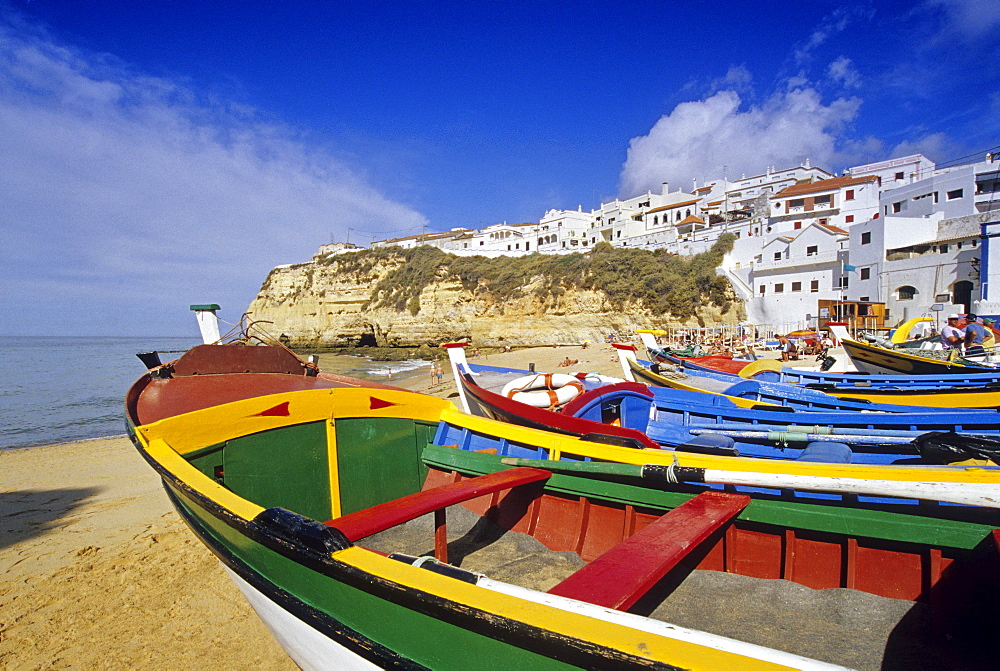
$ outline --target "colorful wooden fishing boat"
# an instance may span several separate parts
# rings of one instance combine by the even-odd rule
[[[950,410],[934,413],[923,407],[909,412],[796,411],[788,407],[752,403],[744,399],[732,399],[723,395],[650,387],[632,382],[610,384],[600,381],[593,388],[564,405],[550,408],[531,407],[497,390],[509,380],[535,377],[522,371],[471,364],[464,358],[462,346],[447,345],[465,412],[521,425],[549,429],[577,436],[605,436],[602,440],[650,447],[654,445],[670,450],[773,459],[811,460],[860,464],[890,464],[913,461],[921,456],[914,441],[932,431],[1000,437],[1000,414],[996,410],[970,409]]]
[[[662,668],[725,669],[824,668],[823,664],[796,655],[678,627],[642,615],[692,567],[794,581],[814,588],[843,587],[948,608],[954,601],[967,611],[995,613],[998,509],[930,504],[899,513],[857,503],[834,508],[806,499],[743,495],[706,489],[712,465],[744,463],[744,474],[781,475],[771,461],[731,459],[611,446],[464,415],[441,399],[385,388],[339,386],[295,367],[255,365],[272,360],[271,348],[208,346],[164,369],[155,367],[131,388],[125,400],[130,432],[141,454],[160,475],[171,501],[199,538],[215,553],[258,613],[300,668]],[[588,564],[541,588],[514,584],[453,565],[445,508],[460,504],[482,515],[483,526],[531,535],[551,550],[575,553]],[[961,483],[966,500],[985,502],[997,493],[995,469],[912,469],[792,464],[784,475],[817,476],[852,487],[862,473],[869,482],[904,482],[909,492],[948,500],[946,483]],[[502,458],[566,459],[570,457],[639,464],[687,486],[600,473],[562,473],[558,469],[504,465]],[[375,536],[433,512],[435,524],[403,553],[365,548],[396,544]],[[432,546],[439,558],[416,557]]]
[[[652,360],[677,366],[689,375],[737,383],[738,378],[812,386],[824,392],[832,386],[837,388],[854,387],[868,388],[935,389],[952,387],[971,388],[1000,385],[1000,370],[973,362],[967,366],[965,360],[958,360],[959,365],[948,372],[940,370],[932,375],[915,373],[907,374],[885,370],[868,370],[857,372],[836,372],[810,368],[790,366],[774,359],[758,359],[754,361],[738,361],[742,366],[713,367],[713,360],[705,358],[688,358],[676,357],[660,348],[650,336],[655,331],[642,330],[637,331]],[[845,332],[838,330],[839,337],[853,341]]]
[[[845,328],[841,326],[832,327],[845,351],[857,369],[871,374],[938,375],[968,372],[979,373],[998,369],[994,364],[962,358],[956,350],[938,352],[941,358],[935,357],[931,351],[900,349],[892,349],[850,338]]]
[[[892,412],[897,411],[917,412],[924,408],[933,411],[980,408],[985,409],[1000,409],[1000,384],[951,388],[938,387],[878,388],[840,387],[832,385],[811,385],[806,387],[783,383],[729,376],[733,383],[722,387],[705,382],[705,377],[688,380],[677,380],[655,371],[634,357],[634,346],[616,344],[626,377],[652,386],[723,395],[740,404],[736,399],[744,399],[753,403],[769,403],[787,406],[802,410],[847,410]]]

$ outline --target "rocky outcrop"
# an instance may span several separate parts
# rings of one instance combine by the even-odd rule
[[[293,347],[349,347],[356,346],[413,347],[466,339],[481,347],[541,345],[603,340],[607,333],[631,333],[634,329],[658,326],[738,323],[739,310],[733,309],[723,316],[717,308],[703,308],[695,318],[682,323],[663,315],[656,315],[639,305],[614,307],[603,292],[568,287],[558,292],[534,292],[535,284],[541,286],[546,278],[536,277],[514,299],[497,300],[485,282],[471,290],[443,269],[419,291],[418,306],[411,300],[404,305],[370,305],[372,291],[378,282],[406,262],[402,256],[387,256],[372,264],[356,264],[347,253],[342,259],[317,257],[310,263],[275,268],[248,309],[251,319],[272,322],[264,327]]]

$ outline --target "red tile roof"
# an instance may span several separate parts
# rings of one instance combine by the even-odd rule
[[[857,185],[875,182],[878,180],[877,176],[871,176],[854,178],[845,176],[812,182],[792,185],[775,194],[771,199],[784,198],[836,190],[848,186]]]
[[[646,213],[654,213],[675,208],[694,204],[700,202],[701,198],[692,200],[676,203],[659,207],[646,211]]]

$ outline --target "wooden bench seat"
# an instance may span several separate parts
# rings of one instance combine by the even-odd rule
[[[391,528],[430,513],[435,512],[435,555],[440,561],[447,562],[447,551],[444,509],[449,506],[471,500],[481,496],[548,479],[551,475],[550,471],[534,468],[520,467],[467,479],[420,492],[348,514],[324,524],[339,529],[352,542]]]
[[[750,502],[750,496],[711,491],[701,493],[666,514],[608,551],[549,590],[550,594],[571,598],[618,610],[627,610],[700,544],[740,513]]]

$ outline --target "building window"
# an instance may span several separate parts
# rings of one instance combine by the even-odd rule
[[[775,252],[772,258],[776,261],[781,260],[782,256],[782,252]]]
[[[774,286],[774,292],[777,293],[782,293],[784,287],[783,283],[776,283]]]
[[[803,289],[802,288],[801,282],[792,282],[791,285],[791,291],[794,292],[799,292]]]
[[[761,284],[759,288],[759,293],[762,295],[764,295],[766,291],[766,289],[765,285]]]
[[[864,296],[860,298],[859,301],[864,302],[866,302],[870,300],[870,297],[866,296]]]
[[[897,202],[892,203],[892,212],[895,213],[900,213],[902,209],[903,201],[899,201]]]
[[[854,215],[846,215],[845,218],[845,223],[853,223],[855,219]]]
[[[828,224],[828,219],[826,218],[821,218],[818,223],[824,226]]]
[[[848,189],[850,190],[846,190],[844,198],[846,200],[854,200],[855,196],[855,193],[853,189]]]
[[[946,194],[947,200],[962,199],[964,194],[964,189],[955,189],[957,190],[948,191]]]
[[[814,200],[814,205],[817,207],[829,207],[831,204],[831,195],[816,196]]]
[[[867,268],[861,268],[860,271],[860,279],[862,280],[866,280],[870,279],[870,268],[865,267]]]
[[[789,207],[794,208],[800,208],[804,207],[804,199],[794,199],[789,201]]]
[[[794,223],[794,230],[800,230],[802,227],[802,223],[801,221],[797,221],[795,222]]]
[[[808,257],[809,256],[813,256],[818,255],[818,246],[808,246],[806,252]]]
[[[861,244],[866,245],[871,243],[871,232],[863,232],[861,235]]]
[[[947,253],[949,250],[949,245],[945,244],[941,245],[940,244],[939,252],[942,253]]]
[[[811,280],[810,285],[810,292],[811,292],[815,293],[819,291],[819,280]]]
[[[908,286],[902,286],[897,291],[898,300],[913,300],[917,293],[916,287]]]
[[[899,181],[904,179],[904,172],[896,172],[895,175],[895,181]]]

